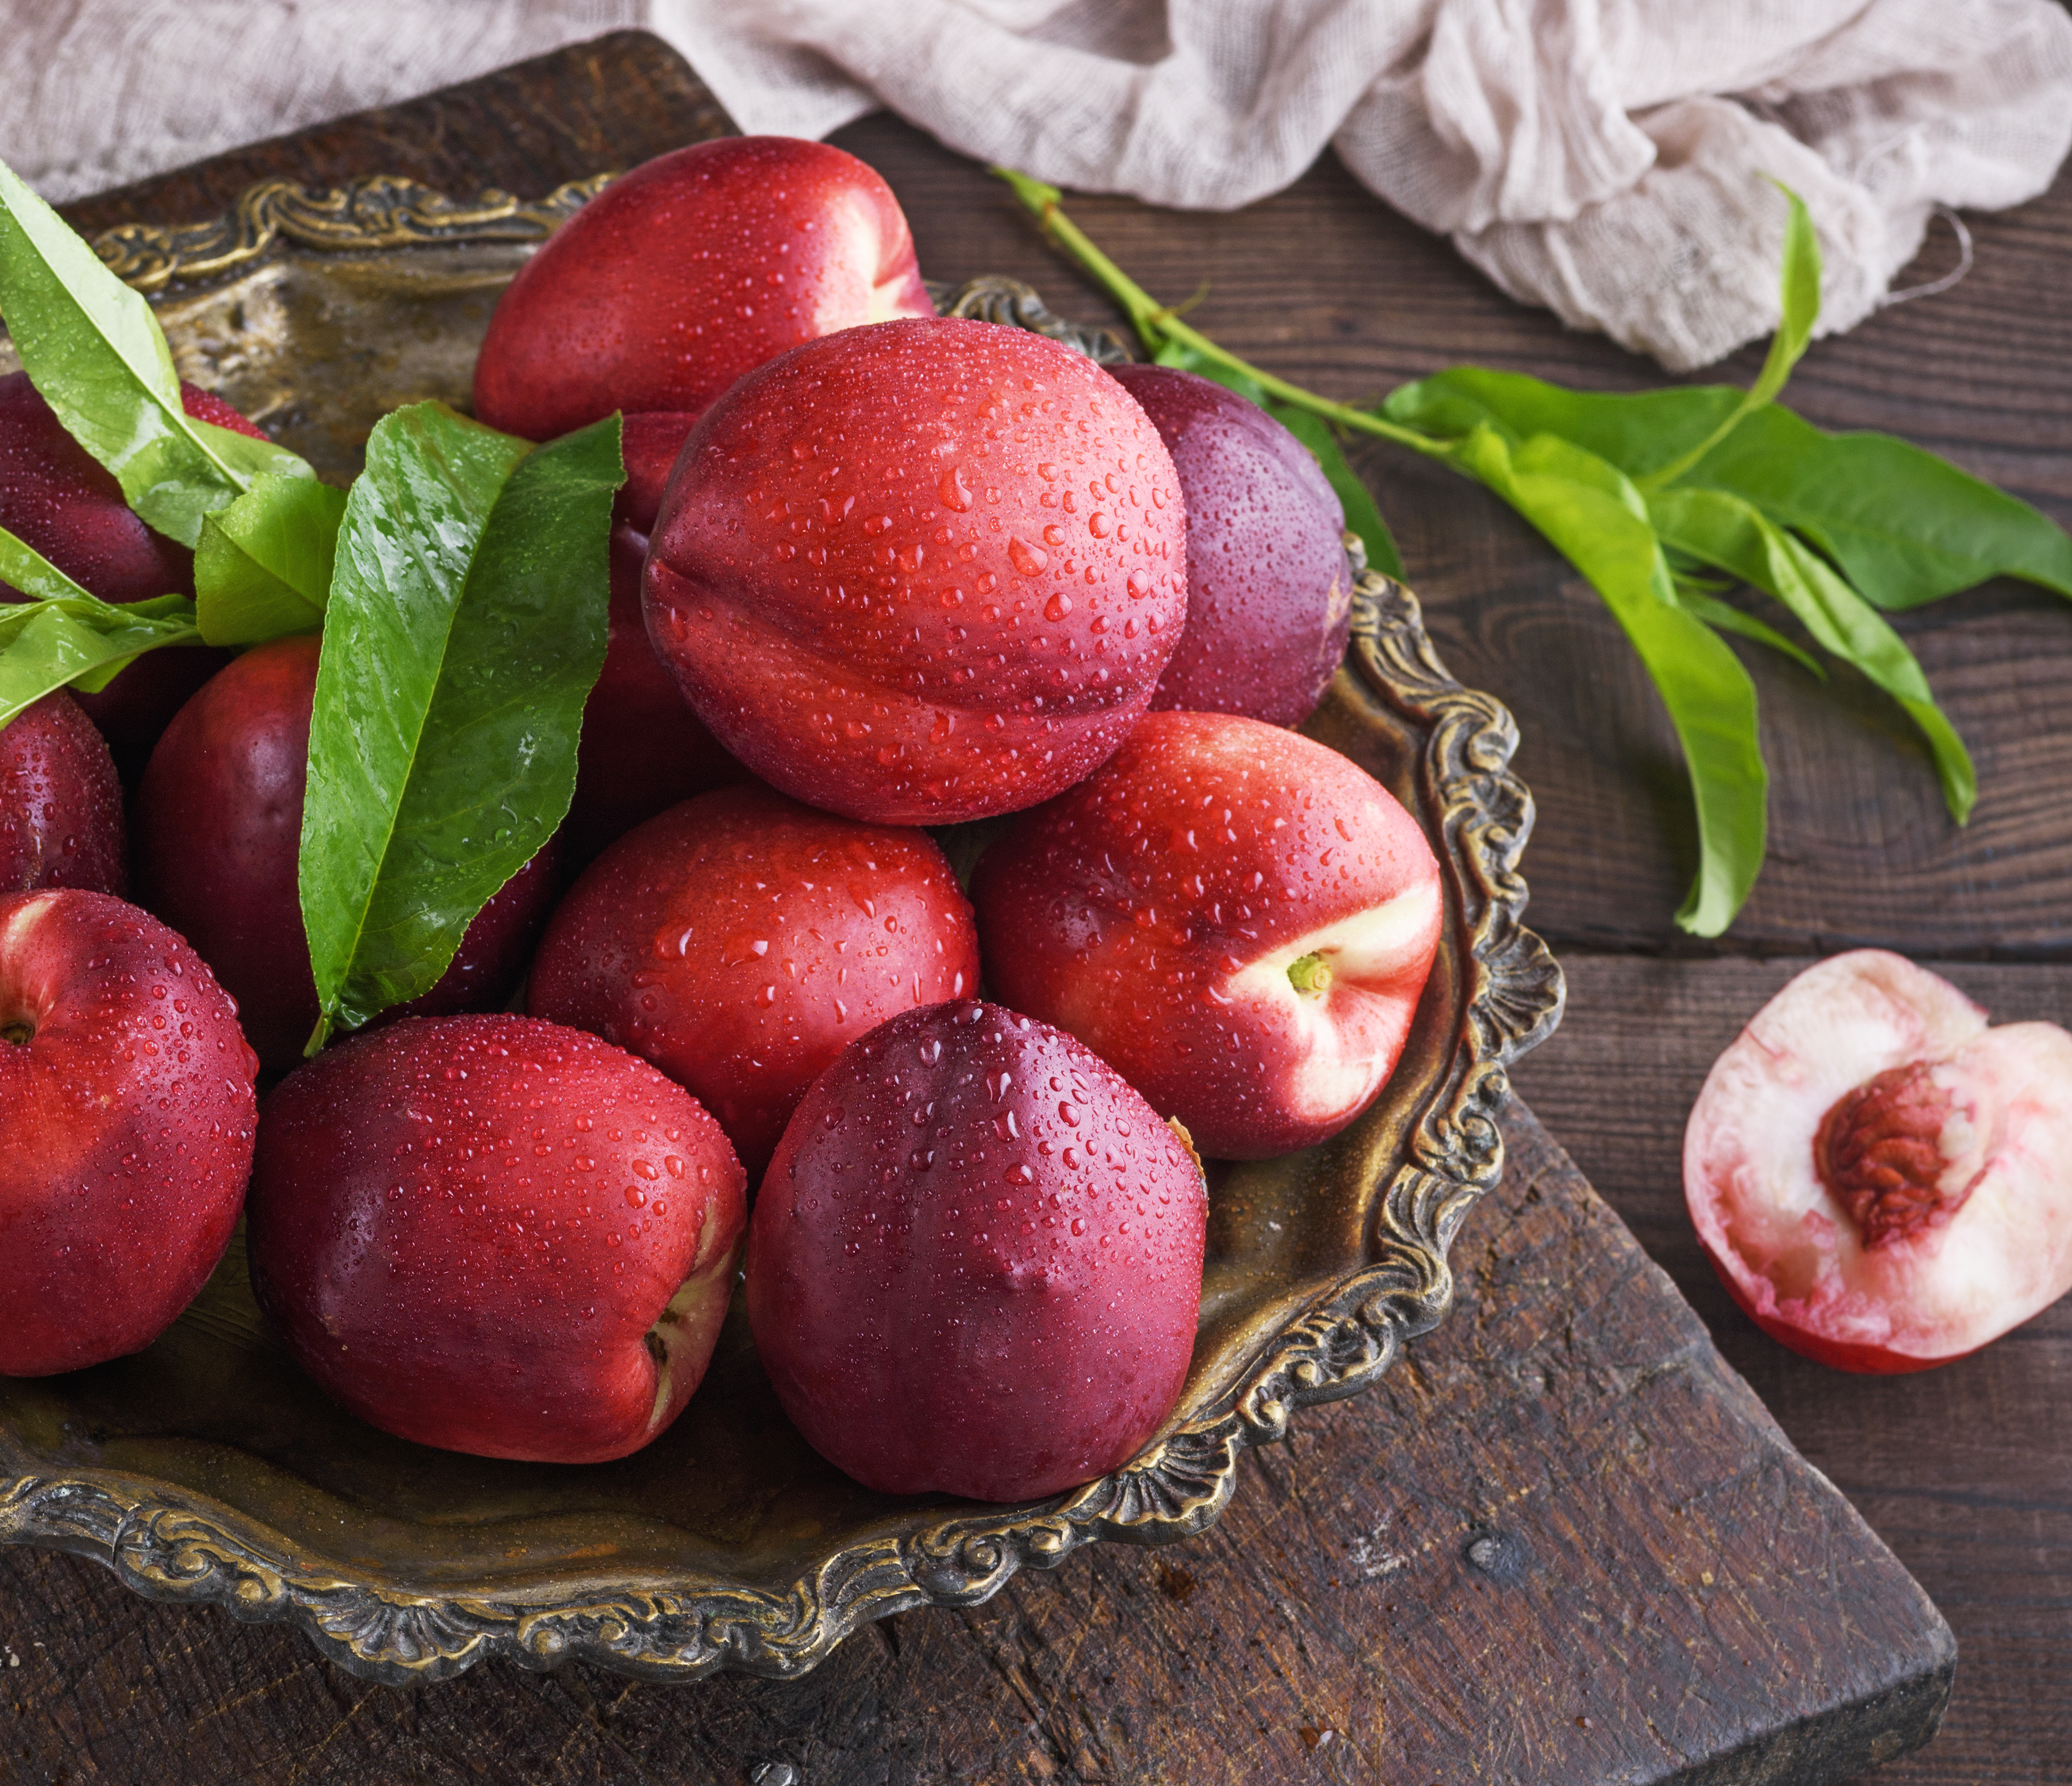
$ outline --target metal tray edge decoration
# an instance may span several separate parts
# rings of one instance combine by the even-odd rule
[[[1121,1470],[1045,1504],[917,1517],[915,1529],[838,1548],[780,1592],[705,1578],[548,1583],[539,1591],[478,1595],[383,1586],[227,1505],[140,1475],[99,1469],[0,1476],[0,1541],[61,1548],[102,1562],[135,1591],[156,1599],[216,1604],[244,1620],[293,1622],[326,1654],[355,1673],[398,1685],[448,1677],[492,1655],[540,1669],[578,1658],[652,1680],[684,1680],[727,1667],[779,1678],[804,1675],[861,1623],[913,1607],[984,1601],[1023,1566],[1054,1567],[1081,1545],[1102,1538],[1153,1545],[1198,1534],[1215,1520],[1233,1492],[1240,1451],[1283,1438],[1295,1409],[1356,1393],[1447,1313],[1453,1292],[1445,1254],[1462,1220],[1503,1169],[1496,1114],[1507,1093],[1507,1064],[1552,1031],[1563,1009],[1562,975],[1542,941],[1519,922],[1527,895],[1516,864],[1533,824],[1531,794],[1508,767],[1518,739],[1512,718],[1494,698],[1462,687],[1440,664],[1410,591],[1363,566],[1359,568],[1346,671],[1418,741],[1416,787],[1437,846],[1464,993],[1445,1068],[1406,1126],[1407,1138],[1375,1204],[1366,1260],[1288,1319],[1234,1384]],[[463,205],[408,180],[378,177],[322,194],[278,181],[252,188],[226,216],[188,228],[125,225],[97,243],[105,261],[144,290],[216,276],[262,257],[276,241],[356,251],[433,241],[540,240],[605,181],[600,175],[528,205],[495,191]],[[1056,319],[1026,285],[996,278],[935,293],[939,310],[1037,330],[1105,362],[1128,357],[1115,337]]]

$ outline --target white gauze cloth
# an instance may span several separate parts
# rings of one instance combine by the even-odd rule
[[[1807,202],[1824,254],[1823,331],[1845,330],[1874,308],[1918,247],[1935,206],[2004,208],[2043,191],[2072,142],[2072,19],[2055,0],[0,0],[6,103],[0,111],[0,155],[54,200],[77,195],[350,110],[398,100],[621,26],[645,26],[678,47],[746,130],[819,137],[882,103],[964,152],[1078,190],[1122,192],[1177,208],[1232,208],[1287,186],[1328,146],[1383,200],[1453,242],[1507,292],[1681,370],[1707,364],[1774,327],[1785,183]]]

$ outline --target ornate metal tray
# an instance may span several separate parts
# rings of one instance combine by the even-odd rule
[[[500,1653],[537,1669],[578,1656],[647,1678],[684,1680],[727,1667],[780,1677],[804,1673],[861,1623],[908,1607],[982,1601],[1024,1566],[1050,1567],[1094,1540],[1162,1543],[1203,1530],[1233,1492],[1240,1451],[1281,1438],[1298,1408],[1358,1392],[1449,1307],[1449,1243],[1503,1163],[1494,1115],[1507,1092],[1505,1064],[1553,1030],[1563,1002],[1559,969],[1519,919],[1527,893],[1515,866],[1533,820],[1529,793],[1508,768],[1516,730],[1496,701],[1457,685],[1434,655],[1409,591],[1371,572],[1360,578],[1349,656],[1307,731],[1362,763],[1422,818],[1442,860],[1448,920],[1441,952],[1401,1067],[1375,1109],[1330,1144],[1272,1162],[1211,1167],[1211,1216],[1200,1332],[1184,1398],[1162,1434],[1125,1469],[1062,1497],[1017,1507],[874,1496],[826,1466],[790,1428],[762,1377],[738,1296],[707,1381],[675,1428],[642,1454],[602,1467],[512,1465],[423,1449],[375,1432],[329,1403],[267,1336],[250,1298],[239,1242],[195,1305],[146,1353],[65,1377],[0,1381],[0,1541],[55,1546],[97,1558],[146,1596],[214,1603],[247,1620],[290,1620],[352,1672],[398,1684],[447,1677]],[[464,405],[475,352],[496,294],[534,245],[602,182],[581,183],[532,205],[493,192],[465,205],[401,180],[374,179],[328,194],[276,183],[254,187],[228,216],[185,230],[131,226],[102,239],[103,257],[157,298],[183,376],[221,392],[338,481],[352,475],[372,422],[398,403],[432,395]],[[1105,360],[1125,356],[1118,343],[1053,318],[1028,288],[992,279],[941,294],[940,307],[1054,334]]]

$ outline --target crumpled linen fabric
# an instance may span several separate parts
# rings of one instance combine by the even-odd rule
[[[1847,329],[1877,307],[1918,248],[1935,207],[2004,208],[2043,191],[2072,144],[2072,19],[2055,0],[0,0],[0,154],[51,198],[74,196],[352,109],[392,101],[622,26],[651,28],[684,52],[745,129],[820,137],[882,103],[972,156],[1015,166],[1070,189],[1120,192],[1183,208],[1238,207],[1291,183],[1327,146],[1380,198],[1455,245],[1504,290],[1681,370],[1709,363],[1774,326],[1786,183],[1805,198],[1824,251],[1823,331]]]

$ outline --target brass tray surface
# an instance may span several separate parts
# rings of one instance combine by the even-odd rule
[[[707,1380],[673,1429],[635,1457],[599,1467],[510,1464],[426,1449],[380,1434],[328,1402],[266,1333],[250,1295],[239,1241],[193,1307],[144,1353],[59,1378],[0,1379],[0,1541],[49,1545],[97,1558],[146,1596],[218,1604],[244,1619],[290,1621],[353,1673],[397,1684],[450,1677],[494,1654],[540,1669],[577,1656],[645,1678],[685,1680],[726,1667],[777,1677],[804,1674],[861,1623],[912,1607],[982,1601],[1022,1566],[1050,1567],[1096,1539],[1157,1544],[1199,1533],[1228,1501],[1242,1450],[1283,1438],[1296,1409],[1358,1392],[1450,1307],[1449,1241],[1477,1199],[1500,1175],[1506,1064],[1554,1029],[1564,997],[1559,968],[1520,919],[1527,892],[1515,866],[1532,824],[1531,796],[1508,767],[1517,734],[1500,704],[1456,682],[1437,660],[1408,589],[1363,570],[1347,659],[1305,731],[1361,763],[1420,817],[1441,858],[1447,920],[1439,954],[1401,1064],[1375,1108],[1330,1143],[1272,1162],[1210,1164],[1211,1216],[1201,1327],[1183,1399],[1161,1434],[1128,1467],[1065,1496],[1017,1507],[870,1493],[822,1462],[789,1426],[761,1374],[738,1292]],[[102,257],[154,296],[183,376],[221,393],[338,483],[355,473],[372,423],[398,404],[434,396],[466,408],[474,355],[496,296],[526,255],[609,175],[527,204],[494,191],[467,204],[388,177],[322,193],[275,182],[253,187],[226,216],[181,229],[134,224],[101,238]],[[1127,356],[1115,339],[1055,319],[1026,286],[995,278],[938,294],[939,308],[1049,333],[1105,361]]]

